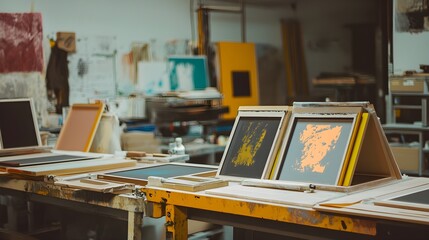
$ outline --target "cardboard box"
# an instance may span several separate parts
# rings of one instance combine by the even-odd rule
[[[154,133],[152,132],[127,132],[121,134],[121,146],[122,150],[127,151],[140,151],[152,153],[160,153],[161,151],[161,143],[159,139],[155,137]]]
[[[428,92],[427,81],[428,79],[424,77],[417,77],[413,76],[407,77],[409,76],[406,76],[402,77],[391,77],[389,81],[390,89],[391,93],[426,93]]]
[[[390,146],[396,161],[401,171],[410,172],[418,172],[419,168],[419,161],[420,149],[419,147],[399,146]]]
[[[72,53],[76,52],[76,37],[74,32],[57,32],[56,36],[56,40],[58,48],[62,49],[68,52]]]

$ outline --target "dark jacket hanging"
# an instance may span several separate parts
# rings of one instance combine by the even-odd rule
[[[68,80],[69,74],[67,56],[67,52],[61,49],[54,45],[51,49],[50,57],[48,63],[46,75],[46,85],[48,94],[53,92],[57,100],[56,105],[56,113],[61,114],[62,112],[62,108],[69,105],[69,85]]]

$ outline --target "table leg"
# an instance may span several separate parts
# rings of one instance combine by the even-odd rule
[[[143,213],[141,212],[130,212],[132,211],[128,212],[128,240],[141,240],[142,238],[142,231],[143,217]]]
[[[167,205],[166,208],[166,226],[167,236],[171,236],[171,239],[176,240],[184,240],[188,239],[188,228],[187,213],[186,208],[174,206],[175,205]]]

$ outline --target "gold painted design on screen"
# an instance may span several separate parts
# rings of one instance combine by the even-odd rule
[[[232,161],[234,167],[241,166],[252,166],[255,162],[254,158],[256,154],[261,146],[264,139],[266,135],[266,128],[269,124],[257,123],[250,123],[246,130],[246,134],[242,140],[242,144],[238,152],[234,157]]]
[[[307,170],[318,173],[324,173],[326,165],[322,165],[321,162],[326,156],[328,152],[334,149],[341,133],[342,126],[337,126],[333,127],[330,125],[318,125],[308,124],[305,129],[301,132],[300,137],[300,141],[304,146],[302,152],[301,159],[297,163],[296,170],[303,172]]]

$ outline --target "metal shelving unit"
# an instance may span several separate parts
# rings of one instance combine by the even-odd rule
[[[407,174],[422,176],[429,176],[429,165],[426,160],[429,155],[429,147],[425,144],[429,139],[429,121],[428,112],[429,90],[428,85],[429,79],[429,75],[413,75],[411,76],[391,76],[389,82],[389,94],[387,100],[387,124],[383,125],[384,130],[388,138],[394,138],[391,136],[396,136],[396,143],[391,144],[392,149],[401,171]],[[407,117],[404,123],[397,115],[397,111],[400,111],[401,115]],[[417,156],[417,160],[413,158]]]

